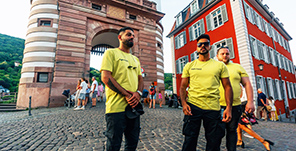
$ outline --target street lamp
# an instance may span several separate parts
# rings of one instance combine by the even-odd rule
[[[260,71],[263,71],[264,65],[263,64],[259,64],[259,66],[258,64],[259,70],[255,70],[256,73]]]

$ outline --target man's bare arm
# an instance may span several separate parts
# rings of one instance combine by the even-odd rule
[[[192,115],[190,106],[187,104],[186,97],[186,89],[189,83],[189,78],[182,78],[181,82],[180,91],[180,96],[183,109],[183,111],[185,115]]]
[[[253,113],[255,110],[254,102],[253,97],[253,89],[251,83],[249,79],[249,77],[242,77],[241,82],[244,87],[245,87],[247,99],[248,100],[246,106],[245,111],[250,112],[248,113]]]
[[[231,112],[232,112],[233,95],[233,93],[229,78],[223,78],[222,77],[221,82],[225,91],[225,94],[224,94],[226,102],[226,108],[224,112],[223,113],[223,117],[222,121],[225,122],[229,122],[231,120],[232,116]]]
[[[104,84],[106,85],[112,90],[115,92],[124,96],[127,97],[131,96],[131,94],[119,85],[117,82],[112,76],[110,71],[102,70],[102,82],[106,83]]]

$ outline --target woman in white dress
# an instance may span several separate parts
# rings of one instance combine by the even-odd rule
[[[268,101],[270,107],[271,105],[271,112],[270,110],[272,121],[276,121],[276,115],[275,114],[276,108],[274,104],[275,104],[275,101],[272,96],[269,96]]]

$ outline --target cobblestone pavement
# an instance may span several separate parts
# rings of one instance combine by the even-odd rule
[[[0,150],[57,150],[61,151],[66,150],[84,151],[92,150],[103,151],[106,139],[102,132],[105,130],[104,109],[104,103],[98,103],[97,107],[89,109],[77,111],[73,111],[73,108],[68,109],[64,107],[46,109],[38,109],[32,110],[32,116],[28,116],[28,111],[16,112],[0,113]],[[140,151],[168,151],[181,150],[183,140],[183,136],[181,132],[183,115],[181,109],[169,108],[166,107],[162,108],[151,109],[144,107],[145,113],[141,118],[141,129],[140,139],[137,150]],[[276,143],[272,148],[273,151],[291,151],[296,150],[296,123],[272,122],[262,122],[252,128],[264,138],[271,140]],[[255,139],[248,138],[244,137],[245,149],[238,148],[239,151],[257,151],[264,150],[263,145]],[[205,142],[203,129],[201,130],[197,150],[205,150]],[[225,151],[225,138],[221,146],[221,150]]]

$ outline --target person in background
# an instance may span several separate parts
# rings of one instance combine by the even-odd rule
[[[99,102],[103,102],[104,94],[105,90],[104,87],[101,82],[99,82],[98,89],[98,94],[97,94],[99,98]]]
[[[96,102],[97,96],[96,98],[98,91],[98,83],[95,76],[93,76],[92,79],[93,83],[92,81],[91,91],[92,105],[91,104],[90,109],[91,107],[95,107],[96,106]]]
[[[275,101],[272,96],[269,96],[268,101],[270,107],[271,105],[271,111],[270,112],[271,116],[271,120],[274,121],[276,121],[277,118],[275,112],[276,112]]]
[[[78,100],[80,93],[81,88],[80,90],[81,79],[79,79],[76,87],[75,100],[75,104],[74,108],[76,108],[78,103]]]
[[[85,80],[85,81],[87,84],[87,86],[85,98],[85,104],[86,106],[89,102],[89,100],[90,96],[89,98],[91,90],[90,87],[90,85],[88,81],[89,80]]]
[[[151,108],[152,107],[152,103],[153,103],[153,108],[155,108],[156,93],[156,86],[154,86],[154,82],[152,82],[150,87],[149,88],[150,100],[150,104],[149,108]]]
[[[261,110],[265,121],[267,121],[267,112],[265,108],[266,108],[265,106],[267,105],[266,98],[267,98],[265,94],[263,93],[261,88],[260,88],[256,91],[258,92],[257,103],[258,104],[257,111],[257,118],[260,119],[261,119]]]
[[[159,93],[159,97],[158,95],[159,99],[160,108],[162,108],[162,101],[163,103],[162,99],[162,95],[160,90]]]
[[[81,88],[80,94],[78,100],[77,107],[73,110],[82,110],[80,109],[84,110],[85,108],[86,103],[85,100],[86,95],[86,91],[88,87],[86,81],[85,83],[85,78],[81,78],[81,83],[79,87],[80,90]],[[82,108],[81,106],[82,103]]]

